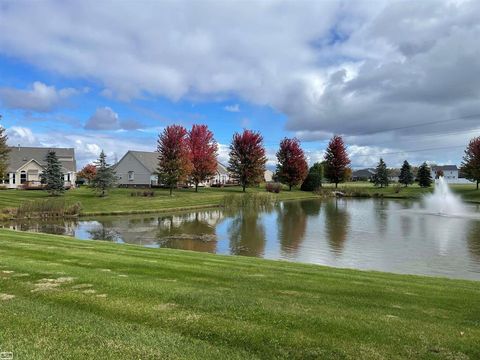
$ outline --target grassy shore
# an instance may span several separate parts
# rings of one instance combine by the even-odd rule
[[[346,270],[251,258],[221,256],[165,249],[150,249],[134,246],[75,240],[65,237],[0,230],[0,346],[2,351],[13,351],[16,359],[158,359],[162,358],[207,359],[301,358],[350,359],[480,359],[480,284],[475,282]]]
[[[82,215],[126,214],[131,213],[154,212],[193,209],[197,208],[219,206],[226,195],[233,194],[242,194],[241,187],[213,188],[203,188],[197,193],[192,189],[180,189],[174,192],[174,196],[169,196],[168,190],[156,188],[154,197],[133,197],[129,195],[136,189],[112,189],[107,197],[103,198],[98,197],[92,190],[86,187],[66,191],[65,200],[71,203],[79,202],[82,207]],[[353,182],[339,185],[338,190],[345,192],[348,196],[359,197],[411,198],[416,199],[434,190],[432,188],[422,188],[416,185],[398,189],[395,185],[384,188],[378,188],[367,182]],[[17,207],[25,201],[48,198],[48,194],[43,191],[27,191],[5,190],[0,192],[0,209],[5,208]],[[459,195],[466,201],[480,203],[480,191],[476,190],[474,185],[451,185],[452,190]],[[290,200],[316,198],[320,195],[295,189],[291,191],[284,191],[273,195],[279,200]],[[249,193],[265,193],[264,187],[247,189]],[[323,189],[325,194],[329,195],[334,188],[332,184],[326,184]]]

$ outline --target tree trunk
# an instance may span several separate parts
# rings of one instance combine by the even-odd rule
[[[198,182],[195,182],[195,192],[198,192]]]
[[[292,189],[292,185],[290,183],[289,187],[289,191],[293,190]]]
[[[173,187],[171,184],[170,189],[170,196],[172,196],[173,192]]]
[[[244,183],[242,184],[243,190],[244,193],[246,190],[246,184]]]
[[[479,186],[480,180],[477,180],[477,184],[476,189],[479,190]]]
[[[338,183],[336,181],[335,186],[335,188],[338,188]]]

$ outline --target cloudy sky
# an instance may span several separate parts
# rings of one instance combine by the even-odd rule
[[[282,138],[296,136],[301,140],[311,162],[320,159],[331,134],[343,134],[355,167],[374,166],[382,155],[389,166],[398,166],[405,158],[416,165],[424,160],[439,163],[459,163],[468,138],[480,135],[480,1],[391,1],[132,1],[0,1],[0,111],[12,145],[75,147],[80,164],[92,161],[103,148],[112,159],[119,158],[129,149],[154,150],[158,133],[165,125],[176,123],[189,127],[195,123],[206,123],[215,133],[223,162],[232,133],[247,128],[262,132],[272,165],[277,145]]]

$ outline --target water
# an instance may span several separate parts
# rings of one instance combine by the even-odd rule
[[[12,224],[6,226],[17,229],[69,235],[82,239],[91,239],[121,243],[137,244],[149,247],[165,247],[223,254],[232,254],[302,262],[349,268],[480,280],[480,224],[478,207],[463,205],[463,210],[470,216],[459,216],[459,210],[448,194],[439,190],[433,198],[428,198],[420,210],[417,202],[402,200],[366,199],[333,199],[284,202],[264,211],[239,211],[233,214],[216,209],[170,214],[83,218],[77,222],[70,221]]]
[[[424,200],[425,210],[431,213],[446,216],[458,216],[462,217],[471,215],[471,214],[460,198],[451,192],[447,183],[442,176],[435,181],[434,193],[429,195],[425,196]]]

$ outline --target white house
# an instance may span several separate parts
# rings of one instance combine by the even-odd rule
[[[435,179],[439,177],[439,176],[443,174],[444,180],[448,183],[458,183],[462,182],[459,178],[459,170],[456,165],[445,165],[441,166],[432,166],[431,169],[431,175],[433,179]]]
[[[62,166],[65,187],[71,187],[75,186],[76,176],[76,164],[74,148],[56,148],[24,147],[18,146],[16,147],[11,147],[8,157],[8,166],[7,168],[8,178],[0,182],[8,188],[14,189],[30,187],[29,188],[41,187],[41,175],[45,169],[46,163],[45,159],[49,151],[54,150]]]

